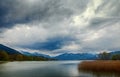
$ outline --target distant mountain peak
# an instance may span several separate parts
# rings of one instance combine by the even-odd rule
[[[61,60],[93,60],[97,59],[97,58],[96,54],[84,53],[64,53],[62,54],[61,54],[57,56],[53,57],[56,59]]]
[[[36,52],[31,53],[26,51],[22,51],[20,52],[24,55],[30,56],[34,56],[43,57],[50,58],[50,56],[45,54],[43,54]]]

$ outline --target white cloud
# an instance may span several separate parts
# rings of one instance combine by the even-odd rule
[[[29,20],[25,23],[15,23],[13,28],[8,29],[2,33],[1,34],[2,38],[0,38],[0,43],[6,44],[14,46],[25,45],[30,45],[39,42],[43,42],[47,41],[47,39],[56,37],[60,37],[64,38],[66,37],[74,39],[64,43],[61,49],[57,49],[52,51],[44,51],[49,54],[56,53],[60,53],[67,52],[67,50],[71,52],[84,52],[93,51],[98,52],[96,51],[111,50],[120,49],[120,43],[119,45],[120,39],[119,41],[120,35],[119,37],[120,31],[120,25],[119,20],[120,22],[120,16],[119,11],[120,13],[119,5],[120,7],[120,1],[116,0],[89,0],[75,0],[77,1],[69,0],[65,0],[67,1],[61,0],[57,1],[53,0],[54,1],[44,0],[46,1],[38,0],[28,0],[24,1],[18,0],[18,6],[15,5],[17,4],[12,5],[17,7],[12,8],[10,12],[5,17],[9,20],[25,20],[26,17],[28,17],[32,20],[29,21]],[[43,51],[37,50],[41,52]]]
[[[63,46],[63,48],[61,49],[67,50],[71,50],[75,51],[76,50],[80,50],[81,48],[81,47],[73,42],[72,42],[68,45]]]
[[[104,33],[107,32],[103,29],[101,29],[97,31],[96,30],[94,31],[89,31],[89,32],[86,36],[83,41],[87,42],[96,40],[102,38],[100,37],[104,37]]]
[[[88,3],[86,8],[83,13],[81,13],[77,15],[73,16],[72,21],[73,19],[73,23],[72,24],[76,26],[79,26],[81,28],[86,28],[84,27],[89,26],[90,23],[93,18],[98,17],[99,17],[96,13],[97,8],[102,4],[102,0],[91,0],[93,1],[89,1],[89,3]]]
[[[28,45],[38,41],[42,41],[41,42],[46,40],[47,37],[49,37],[47,33],[48,33],[43,27],[39,26],[30,26],[32,27],[28,26],[31,24],[26,25],[28,24],[17,24],[13,29],[9,29],[5,32],[3,34],[4,39],[0,39],[0,40],[4,40],[0,42],[7,43],[13,45]]]

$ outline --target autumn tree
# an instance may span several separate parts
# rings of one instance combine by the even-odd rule
[[[0,60],[5,61],[9,60],[9,56],[8,55],[5,51],[1,50],[0,51]]]
[[[16,55],[16,60],[18,61],[22,61],[23,59],[23,55],[19,54]]]

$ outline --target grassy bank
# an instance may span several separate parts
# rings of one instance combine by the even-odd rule
[[[120,72],[120,61],[85,61],[79,64],[79,70],[89,71],[102,72]]]

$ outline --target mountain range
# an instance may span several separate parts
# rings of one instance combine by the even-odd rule
[[[28,56],[32,56],[41,57],[50,58],[58,60],[94,60],[98,59],[98,54],[86,53],[75,53],[77,54],[71,53],[65,53],[55,56],[51,56],[44,54],[39,53],[37,52],[31,53],[26,51],[22,51],[20,52],[14,49],[1,44],[0,45],[0,50],[4,50],[5,51],[9,54],[22,54]],[[120,51],[113,51],[115,52],[110,52],[111,55],[118,54],[120,54]]]
[[[40,57],[38,56],[49,58],[51,58],[49,55],[41,54],[37,52],[32,53],[25,51],[21,51],[22,54],[29,56],[36,56]]]
[[[21,51],[18,51],[14,49],[1,44],[0,45],[0,61],[43,61],[54,60],[50,58],[49,58],[44,55],[44,57],[41,53],[41,55],[36,53],[32,54],[31,54],[28,52],[21,53]]]
[[[56,56],[53,58],[60,60],[96,60],[97,59],[97,55],[96,54],[86,53],[75,53],[77,54],[71,53],[63,53],[63,54]]]

